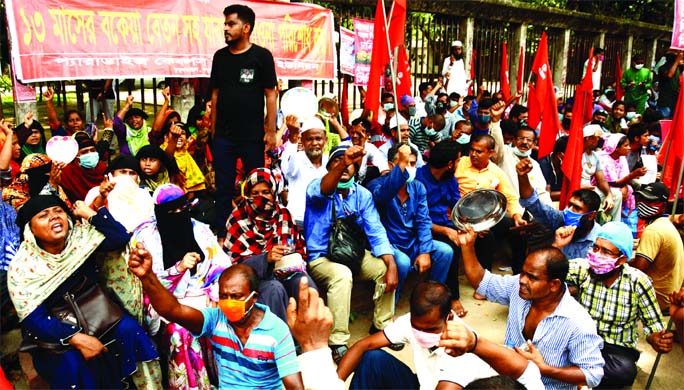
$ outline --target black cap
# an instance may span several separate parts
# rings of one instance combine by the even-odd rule
[[[139,116],[146,120],[147,118],[148,120],[148,114],[143,111],[142,109],[136,108],[132,108],[127,111],[124,119],[127,121],[130,117],[135,116]]]
[[[635,193],[635,197],[648,201],[658,201],[667,202],[669,198],[669,189],[661,182],[655,182],[645,185],[641,186],[639,190]]]

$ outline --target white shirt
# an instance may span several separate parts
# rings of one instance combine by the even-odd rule
[[[379,152],[383,154],[386,160],[389,151],[394,144],[394,140],[390,139],[378,148]],[[418,152],[417,156],[416,167],[419,168],[424,165],[424,161],[420,152]],[[409,140],[406,140],[407,144],[414,148],[418,151],[418,147]]]
[[[328,157],[324,154],[322,157],[322,162],[320,167],[315,167],[304,151],[297,151],[292,154],[292,148],[297,149],[297,144],[289,144],[283,152],[284,157],[281,162],[281,169],[283,173],[288,181],[288,203],[287,208],[295,221],[303,221],[304,217],[306,202],[306,190],[309,184],[315,179],[323,177],[327,172],[326,165]]]
[[[380,172],[384,171],[389,170],[388,163],[386,155],[381,152],[376,146],[371,143],[367,142],[364,146],[364,150],[366,153],[363,157],[359,169],[358,175],[359,181],[363,181],[365,177],[367,169],[370,163],[373,166],[377,167]]]
[[[446,76],[446,73],[449,73],[449,78],[446,84],[446,93],[449,94],[455,92],[462,96],[467,96],[467,82],[468,78],[465,69],[465,63],[463,59],[459,60],[454,60],[453,64],[451,64],[451,56],[445,58],[442,70],[442,75]]]
[[[529,159],[532,164],[532,169],[527,175],[531,185],[536,191],[538,195],[541,202],[550,206],[553,206],[553,203],[551,199],[550,194],[547,190],[547,184],[544,177],[539,164],[535,159],[529,158]],[[520,157],[511,152],[512,155],[516,164],[520,161]]]
[[[592,78],[593,90],[600,90],[601,79],[602,63],[604,62],[600,61],[598,63],[597,70],[593,70],[594,63],[595,59],[594,57],[591,58],[592,74]],[[584,63],[582,77],[586,74],[587,67],[589,60],[588,58]]]
[[[298,356],[302,378],[305,389],[312,390],[345,390],[345,382],[340,379],[337,374],[335,365],[333,361],[330,348],[323,348],[317,350],[306,352]]]

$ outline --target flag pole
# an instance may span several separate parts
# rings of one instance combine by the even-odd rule
[[[387,44],[388,58],[392,58],[392,50],[390,46],[389,29],[385,7],[385,0],[381,0],[382,6],[385,36]],[[395,110],[395,115],[400,115],[398,110],[398,106],[399,102],[397,98],[396,77],[396,73],[394,68],[393,59],[390,63],[390,72],[392,80],[393,87],[393,91]],[[399,128],[399,121],[397,117],[397,130],[398,142],[401,143],[402,142],[400,129]],[[390,11],[390,15],[392,15],[394,8],[394,0]]]

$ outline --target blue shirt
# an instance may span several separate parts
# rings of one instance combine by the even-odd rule
[[[252,329],[246,344],[243,345],[219,308],[206,308],[201,310],[204,317],[203,330],[197,337],[207,336],[213,349],[218,370],[219,389],[253,389],[257,388],[278,390],[282,389],[282,378],[300,372],[293,341],[287,325],[270,311],[267,306],[256,303],[256,307],[264,311],[263,319]]]
[[[306,199],[306,207],[304,219],[304,229],[308,253],[308,262],[327,255],[328,244],[332,222],[332,201],[336,201],[336,217],[341,218],[353,215],[357,224],[363,229],[369,241],[372,254],[377,257],[387,254],[394,254],[393,249],[389,242],[385,229],[381,222],[371,194],[368,190],[356,183],[349,190],[347,197],[343,199],[337,192],[332,195],[323,195],[320,190],[322,177],[312,181],[307,188]]]
[[[460,192],[456,178],[452,175],[445,179],[436,180],[431,173],[429,166],[424,166],[417,169],[416,180],[421,182],[425,187],[430,218],[433,224],[454,228],[456,228],[451,221],[451,211],[460,198]]]
[[[603,340],[597,333],[595,323],[586,310],[576,300],[571,297],[566,287],[564,295],[552,314],[541,320],[537,326],[532,341],[543,357],[546,363],[555,367],[577,366],[584,374],[588,387],[596,387],[602,379],[604,362],[601,352]],[[527,342],[523,333],[526,318],[533,302],[519,297],[519,275],[495,275],[485,270],[485,274],[476,292],[485,295],[489,301],[509,306],[505,338],[507,347],[521,346]],[[546,389],[576,389],[577,386],[562,382],[542,375],[542,381]]]
[[[538,195],[536,189],[531,196],[526,199],[520,198],[520,202],[521,206],[527,209],[534,217],[539,222],[554,231],[558,228],[564,225],[563,212],[543,203],[539,201]],[[585,258],[587,253],[592,246],[600,230],[600,225],[594,221],[593,229],[585,236],[575,239],[562,249],[568,259],[581,258]]]
[[[429,215],[425,188],[421,182],[415,180],[407,183],[409,175],[406,170],[402,171],[399,166],[395,166],[389,174],[376,178],[368,184],[368,189],[372,194],[382,222],[386,229],[389,241],[401,251],[412,257],[422,254],[430,253],[433,249],[431,232],[432,222]],[[397,194],[405,183],[408,194],[407,199],[402,203]]]

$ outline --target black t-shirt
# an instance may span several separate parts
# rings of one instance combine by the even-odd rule
[[[215,135],[224,137],[232,141],[249,142],[262,142],[264,135],[264,123],[265,89],[276,88],[277,82],[274,60],[270,51],[257,45],[253,44],[248,50],[237,55],[230,52],[228,47],[222,48],[215,53],[213,60],[211,74],[211,89],[218,88],[218,95],[216,116]]]

